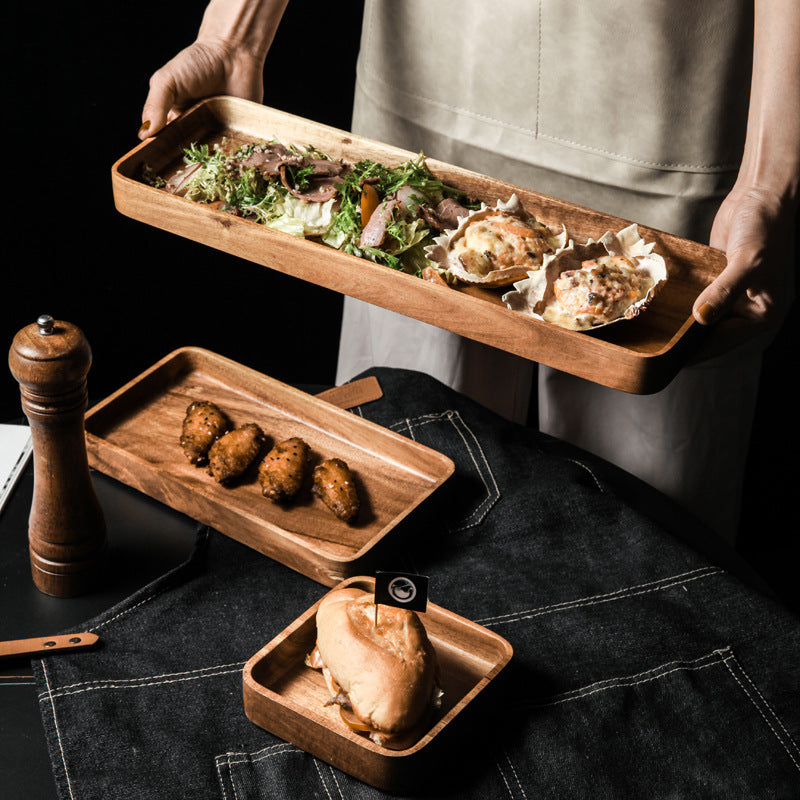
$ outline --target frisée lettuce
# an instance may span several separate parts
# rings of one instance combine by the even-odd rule
[[[352,164],[334,161],[313,147],[298,147],[273,141],[248,144],[234,149],[224,141],[217,145],[192,144],[182,152],[188,176],[180,186],[180,194],[197,203],[220,203],[222,209],[292,235],[317,240],[338,250],[416,275],[431,265],[424,251],[439,231],[432,227],[428,217],[418,213],[418,206],[424,204],[431,208],[446,198],[458,199],[467,206],[461,192],[444,184],[429,172],[422,153],[395,168],[369,160],[362,160]],[[373,186],[381,200],[395,198],[402,189],[409,199],[402,204],[394,203],[379,246],[362,245],[362,189],[367,182]],[[313,185],[315,175],[335,186],[335,195],[320,201],[306,198],[303,193]],[[252,157],[268,152],[270,147],[278,147],[287,157],[280,164],[280,173],[262,167],[263,159]],[[164,187],[164,179],[150,173],[142,177],[153,185]],[[331,178],[326,178],[329,165]]]

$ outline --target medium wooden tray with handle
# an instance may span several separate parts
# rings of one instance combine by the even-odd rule
[[[89,465],[321,583],[330,586],[363,570],[373,551],[395,527],[453,474],[454,466],[449,457],[347,411],[319,397],[313,396],[207,350],[188,347],[174,351],[87,412],[85,424]],[[190,464],[179,445],[182,422],[190,402],[205,399],[216,403],[236,426],[250,422],[258,424],[267,437],[264,453],[275,443],[299,435],[310,447],[313,463],[335,456],[344,460],[354,474],[361,502],[359,513],[351,522],[342,522],[306,486],[292,503],[277,504],[263,496],[255,474],[257,463],[232,485],[218,484],[205,468]]]
[[[608,326],[591,333],[576,333],[505,308],[500,291],[468,287],[461,289],[446,288],[418,278],[227,213],[212,204],[200,204],[151,186],[142,179],[145,166],[164,176],[175,172],[182,164],[183,149],[194,143],[214,144],[225,138],[236,144],[276,138],[301,146],[312,145],[330,156],[352,162],[367,158],[392,166],[418,155],[247,101],[225,96],[204,100],[167,127],[120,158],[112,167],[112,186],[117,209],[129,217],[292,276],[371,303],[606,386],[638,394],[649,394],[664,388],[686,362],[702,332],[690,313],[697,295],[726,265],[723,252],[641,225],[639,231],[667,261],[669,279],[647,311],[635,319]],[[555,230],[563,225],[577,242],[622,229],[628,221],[509,184],[429,158],[427,163],[435,177],[490,205],[516,192],[526,209]]]

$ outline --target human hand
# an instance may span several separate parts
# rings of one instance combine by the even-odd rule
[[[725,317],[727,321],[735,317],[739,328],[746,327],[753,333],[776,328],[784,318],[792,301],[792,279],[790,259],[792,224],[796,210],[793,205],[785,203],[777,196],[756,186],[735,187],[722,203],[712,226],[710,245],[724,251],[727,257],[727,267],[696,299],[693,309],[694,319],[707,326]]]
[[[142,125],[139,131],[139,138],[143,139],[156,133],[179,115],[193,103],[205,97],[217,94],[226,94],[263,103],[264,90],[263,77],[263,61],[246,50],[236,48],[222,41],[198,40],[180,52],[151,76],[148,93],[142,112]]]

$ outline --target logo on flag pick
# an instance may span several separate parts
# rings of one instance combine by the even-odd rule
[[[375,603],[380,604],[406,608],[411,610],[425,612],[427,605],[428,580],[426,576],[409,573],[385,572],[377,571],[375,578]]]

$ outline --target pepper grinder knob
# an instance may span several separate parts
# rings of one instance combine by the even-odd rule
[[[36,322],[20,330],[14,338],[9,354],[9,368],[20,385],[22,408],[30,424],[33,447],[34,487],[28,534],[33,582],[42,593],[59,597],[72,597],[91,591],[100,581],[106,548],[106,530],[104,518],[91,480],[86,449],[84,419],[88,396],[86,380],[92,359],[90,347],[82,332],[72,324],[42,314]]]
[[[40,315],[37,322],[39,333],[43,335],[50,335],[54,332],[55,320],[49,315]]]

